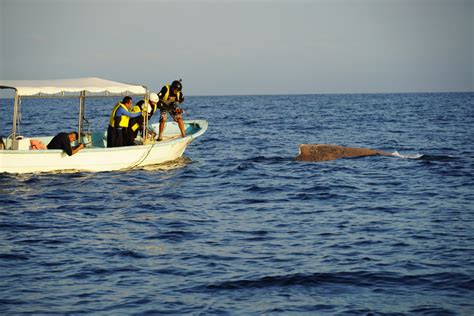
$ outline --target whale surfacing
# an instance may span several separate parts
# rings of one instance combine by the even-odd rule
[[[296,158],[296,160],[303,161],[315,162],[320,161],[327,161],[334,160],[340,158],[360,157],[367,156],[381,155],[388,156],[392,156],[392,154],[378,150],[369,149],[365,148],[358,148],[346,147],[330,144],[301,144],[299,148],[300,153]]]

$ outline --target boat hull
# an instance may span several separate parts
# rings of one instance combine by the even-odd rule
[[[71,156],[67,156],[67,154],[60,150],[0,150],[0,172],[15,173],[24,173],[47,172],[67,170],[88,171],[95,172],[128,169],[169,162],[174,160],[182,156],[187,146],[196,138],[204,133],[207,128],[207,122],[202,120],[195,121],[186,121],[187,131],[191,130],[190,134],[183,138],[179,137],[173,137],[177,131],[177,127],[172,123],[168,123],[165,133],[171,139],[166,141],[157,142],[150,144],[121,147],[111,148],[86,148]]]

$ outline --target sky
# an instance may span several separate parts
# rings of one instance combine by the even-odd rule
[[[65,78],[96,77],[123,82],[144,84],[152,90],[156,90],[176,79],[183,79],[183,91],[185,95],[228,95],[407,92],[445,92],[474,91],[474,0],[345,0],[243,1],[217,0],[213,1],[187,0],[164,1],[46,0],[0,0],[0,80],[60,79]]]

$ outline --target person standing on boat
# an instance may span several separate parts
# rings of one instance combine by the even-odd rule
[[[144,116],[140,116],[135,118],[131,118],[129,124],[128,137],[129,135],[129,145],[134,145],[134,142],[139,132],[143,130]],[[148,123],[151,118],[157,110],[157,107],[159,99],[158,95],[155,93],[151,93],[149,99],[149,103],[146,110],[148,114]],[[132,109],[131,112],[134,113],[138,112],[143,113],[145,110],[145,101],[140,99]],[[149,129],[149,133],[155,137],[155,132]]]
[[[128,138],[129,140],[128,131],[130,118],[140,117],[142,114],[141,112],[131,113],[130,110],[133,104],[132,98],[129,95],[123,98],[122,102],[118,102],[114,107],[110,116],[108,129],[107,134],[107,147],[118,147],[125,146],[129,145]]]
[[[50,142],[47,146],[48,149],[60,149],[65,151],[68,156],[72,156],[80,150],[84,148],[84,144],[81,143],[74,147],[70,146],[72,145],[70,144],[78,139],[78,134],[77,132],[73,132],[67,133],[62,132],[62,133],[57,134]]]
[[[184,101],[184,97],[182,93],[182,89],[181,78],[178,82],[178,80],[173,81],[171,85],[167,85],[163,87],[158,95],[159,99],[158,107],[160,108],[160,115],[161,113],[160,121],[158,141],[162,141],[162,136],[165,126],[167,119],[167,113],[169,113],[178,124],[182,137],[185,137],[185,131],[184,122],[182,116],[183,110],[177,106]]]

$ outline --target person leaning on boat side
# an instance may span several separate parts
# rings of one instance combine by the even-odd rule
[[[131,118],[129,124],[128,137],[129,135],[129,145],[134,145],[134,142],[139,132],[143,131],[144,116],[140,116],[135,118]],[[151,93],[149,99],[149,103],[147,107],[148,119],[148,123],[151,118],[157,110],[157,107],[159,99],[158,95],[155,93]],[[145,101],[140,99],[136,104],[131,111],[133,114],[138,112],[143,113],[145,109],[144,107]],[[155,132],[148,128],[149,132],[154,138]]]
[[[83,148],[84,148],[84,144],[81,143],[76,146],[72,147],[70,144],[78,139],[78,132],[74,132],[66,133],[63,132],[58,134],[51,140],[47,146],[48,149],[60,149],[65,151],[68,156],[72,156],[73,155]]]
[[[128,130],[130,118],[140,117],[142,114],[141,112],[135,113],[131,113],[130,110],[133,104],[133,100],[129,95],[123,98],[122,102],[118,102],[114,107],[111,113],[109,120],[109,124],[107,134],[107,147],[118,147],[125,146],[129,145],[129,141]]]
[[[158,141],[162,141],[162,136],[165,126],[167,119],[167,113],[169,113],[178,124],[182,137],[185,137],[185,131],[184,122],[182,116],[183,110],[177,106],[184,101],[184,97],[182,93],[182,89],[181,78],[178,82],[178,80],[173,81],[171,85],[164,85],[159,94],[159,101],[158,106],[160,109],[160,115],[161,113],[160,121]]]

